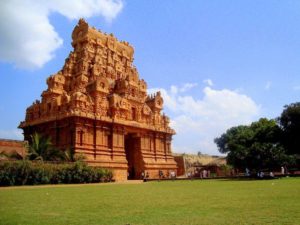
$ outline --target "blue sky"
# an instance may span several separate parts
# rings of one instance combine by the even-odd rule
[[[79,18],[84,17],[89,24],[107,33],[113,33],[120,40],[125,40],[135,47],[134,63],[137,67],[141,78],[145,79],[151,92],[159,90],[163,93],[165,101],[164,111],[170,116],[173,126],[177,132],[173,142],[173,151],[180,152],[219,154],[212,138],[219,136],[232,126],[249,123],[261,117],[274,118],[280,115],[284,105],[300,100],[300,1],[258,1],[253,0],[235,1],[224,0],[196,1],[171,0],[167,1],[111,1],[107,0],[71,1],[35,1],[31,0],[23,1],[13,0],[0,2],[0,138],[22,139],[21,133],[17,128],[20,121],[24,120],[26,108],[46,89],[46,78],[61,69],[71,49],[71,33]]]

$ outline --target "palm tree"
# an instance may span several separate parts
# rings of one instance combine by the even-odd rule
[[[84,161],[86,159],[85,155],[84,155],[81,153],[76,153],[74,149],[74,148],[69,147],[69,149],[68,147],[64,153],[65,154],[64,159],[68,162]]]
[[[54,147],[53,146],[50,137],[41,136],[41,135],[35,132],[31,137],[31,142],[28,149],[28,156],[30,160],[34,160],[51,161],[57,161],[62,160],[66,157],[64,157],[64,153],[60,150]]]

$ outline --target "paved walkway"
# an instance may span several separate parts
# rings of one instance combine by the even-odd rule
[[[143,183],[143,180],[127,180],[125,181],[121,181],[113,182],[116,184],[139,184]]]
[[[0,191],[6,189],[23,189],[40,188],[59,187],[68,187],[87,186],[93,186],[106,185],[125,184],[142,184],[143,182],[143,180],[129,180],[125,181],[110,182],[104,183],[95,183],[77,184],[55,184],[37,185],[32,185],[16,186],[12,186],[0,187]]]

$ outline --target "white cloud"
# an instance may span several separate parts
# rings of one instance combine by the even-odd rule
[[[179,92],[182,93],[186,92],[190,90],[198,85],[197,83],[184,83],[184,84],[179,87],[178,87],[174,85],[173,84],[170,88],[170,95],[174,96],[175,95],[179,93]],[[155,88],[153,89],[149,89],[148,91],[149,93],[153,93],[159,91],[160,89]]]
[[[181,93],[182,92],[185,92],[197,86],[199,84],[195,83],[186,83],[179,89]]]
[[[49,17],[50,13],[59,13],[69,19],[77,19],[81,17],[103,16],[108,23],[115,18],[122,9],[123,5],[122,0],[79,0],[75,1],[71,0],[42,0],[38,1],[32,0],[12,0],[8,1],[0,1],[0,60],[6,62],[12,63],[21,68],[27,68],[32,69],[41,67],[53,58],[55,50],[61,46],[63,41],[59,36],[52,25],[50,24]]]
[[[210,79],[206,79],[202,81],[204,82],[203,83],[209,86],[213,86],[213,81]]]
[[[178,88],[176,86],[172,85],[170,89],[171,94],[174,95],[178,93]]]
[[[171,117],[171,126],[175,129],[177,133],[174,137],[174,151],[195,153],[199,151],[211,154],[219,154],[213,140],[231,127],[243,124],[248,124],[257,119],[260,111],[260,106],[258,105],[249,97],[236,91],[225,89],[217,90],[208,86],[203,89],[203,97],[199,98],[192,96],[179,93],[174,94],[171,90],[159,89],[151,89],[152,92],[160,90],[164,99],[165,112]]]
[[[265,90],[269,90],[271,87],[272,83],[273,82],[269,81],[265,84]]]
[[[22,130],[18,129],[15,129],[11,130],[0,130],[0,138],[7,139],[19,140],[23,140],[24,138],[22,132]]]

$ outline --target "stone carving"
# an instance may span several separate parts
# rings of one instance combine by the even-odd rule
[[[37,101],[27,108],[25,120],[18,126],[24,130],[24,136],[26,140],[30,140],[30,135],[35,131],[52,137],[52,142],[59,148],[63,150],[70,147],[75,149],[75,151],[86,155],[88,164],[105,167],[114,169],[116,179],[127,179],[127,173],[132,178],[139,178],[141,173],[147,171],[150,177],[158,177],[158,171],[162,170],[167,174],[171,170],[176,170],[176,164],[171,154],[170,143],[174,130],[169,127],[169,118],[161,113],[163,106],[163,101],[160,91],[152,95],[147,95],[147,83],[139,77],[138,71],[133,65],[133,57],[134,49],[126,42],[120,42],[112,34],[108,35],[88,26],[84,20],[80,19],[72,34],[72,45],[74,49],[66,60],[62,70],[47,79],[48,88],[41,95],[41,101]]]

